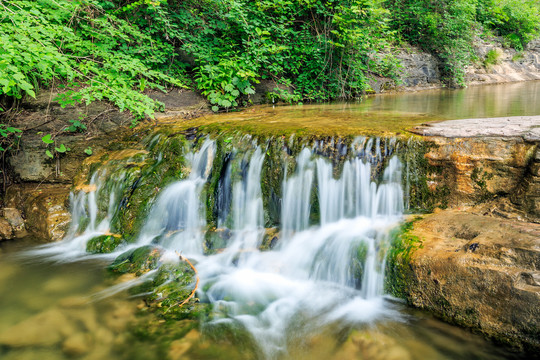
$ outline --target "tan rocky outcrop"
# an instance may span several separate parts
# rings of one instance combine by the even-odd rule
[[[408,301],[414,306],[428,310],[447,321],[471,328],[499,341],[505,342],[520,347],[540,349],[540,225],[536,224],[479,215],[468,212],[449,210],[429,215],[414,223],[414,228],[411,233],[422,241],[422,246],[413,253],[407,267],[410,271],[406,277]]]
[[[530,42],[525,50],[520,52],[512,48],[504,47],[499,39],[494,38],[489,41],[478,39],[476,40],[475,53],[480,60],[486,59],[489,52],[495,53],[495,59],[493,64],[484,64],[480,63],[470,66],[466,70],[466,82],[470,85],[474,85],[500,83],[535,80],[540,80],[540,40],[535,40]]]
[[[416,126],[412,131],[424,136],[426,141],[432,142],[432,146],[425,156],[429,163],[435,170],[428,176],[430,189],[447,188],[449,193],[448,204],[452,206],[471,205],[498,198],[508,198],[533,221],[540,221],[540,177],[538,173],[540,166],[539,153],[540,131],[540,116],[519,116],[511,117],[453,120]]]
[[[62,185],[50,185],[39,189],[30,194],[26,200],[24,206],[26,217],[26,226],[31,233],[41,239],[48,241],[58,241],[62,240],[68,228],[71,217],[70,213],[68,209],[69,203],[69,187]]]

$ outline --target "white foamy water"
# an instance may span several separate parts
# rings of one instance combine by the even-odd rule
[[[203,190],[212,169],[217,146],[212,140],[206,140],[200,149],[187,155],[191,169],[189,176],[166,187],[156,199],[135,244],[122,247],[112,254],[94,256],[113,257],[131,248],[151,244],[164,248],[165,258],[177,252],[196,260],[200,279],[199,297],[213,303],[215,315],[209,327],[227,324],[241,327],[251,334],[261,358],[276,359],[287,356],[288,342],[327,328],[340,329],[361,324],[371,324],[382,319],[398,316],[386,304],[383,298],[384,251],[389,231],[400,221],[403,210],[403,193],[401,185],[402,165],[396,156],[387,158],[393,150],[386,145],[382,151],[380,140],[364,139],[357,156],[344,162],[340,175],[327,158],[315,156],[310,149],[304,148],[297,157],[295,170],[285,176],[282,184],[281,225],[278,244],[270,251],[259,251],[264,233],[264,212],[261,185],[261,174],[266,152],[258,146],[244,154],[234,154],[241,163],[239,173],[232,175],[230,162],[224,170],[223,187],[231,187],[230,201],[225,199],[217,216],[221,225],[230,214],[232,226],[227,248],[218,254],[205,256],[202,251],[207,226]],[[51,256],[56,259],[74,259],[83,257],[87,241],[108,231],[110,221],[119,201],[111,190],[108,214],[99,220],[96,200],[102,188],[103,177],[96,173],[92,179],[93,192],[72,194],[73,225],[64,241],[34,250],[35,254]],[[97,298],[105,297],[140,283],[140,279],[97,294]],[[375,166],[380,167],[383,161],[387,164],[377,183],[372,180]],[[84,219],[88,224],[83,230],[79,229]]]
[[[236,254],[238,261],[231,262],[231,252],[238,249],[230,248],[226,253],[200,258],[197,266],[201,280],[201,289],[207,289],[200,295],[215,305],[215,326],[226,324],[243,327],[253,336],[261,358],[276,359],[287,356],[287,342],[323,328],[336,326],[340,328],[354,325],[365,324],[391,317],[395,319],[398,315],[387,307],[383,299],[384,250],[389,232],[400,220],[403,207],[403,196],[401,188],[401,164],[396,157],[389,160],[379,185],[371,181],[371,164],[360,159],[347,160],[340,178],[333,177],[334,170],[329,161],[321,158],[315,159],[307,148],[298,155],[296,173],[285,178],[283,186],[282,221],[283,227],[279,244],[275,250],[262,252],[257,249],[250,249]],[[318,225],[309,226],[311,192],[314,188],[319,199],[320,221]],[[313,188],[315,168],[317,186]]]
[[[71,262],[84,258],[95,257],[86,253],[86,248],[88,241],[95,237],[107,234],[109,232],[110,222],[115,210],[115,206],[120,200],[116,198],[116,194],[120,192],[119,186],[113,186],[109,194],[108,204],[108,209],[104,216],[100,217],[98,208],[97,200],[103,190],[103,186],[108,174],[104,171],[97,171],[92,177],[87,191],[81,190],[76,193],[72,192],[70,195],[70,205],[72,220],[69,228],[65,237],[62,241],[39,246],[22,254],[25,257],[41,257],[61,262]],[[125,176],[125,173],[118,173],[110,175],[113,181],[111,183],[120,185]]]
[[[189,154],[189,160],[191,164],[191,170],[188,178],[177,182],[170,185],[161,192],[150,214],[135,246],[140,246],[155,243],[168,249],[182,252],[187,256],[200,256],[203,252],[204,227],[206,226],[204,201],[201,197],[201,192],[211,170],[215,154],[215,143],[211,140],[207,139],[203,144],[198,152]]]

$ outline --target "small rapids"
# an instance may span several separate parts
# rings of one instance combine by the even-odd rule
[[[191,168],[188,176],[170,184],[159,192],[135,241],[108,254],[90,255],[86,253],[86,243],[95,236],[108,234],[111,221],[120,206],[124,173],[116,172],[107,177],[106,170],[96,172],[91,179],[92,191],[73,194],[71,198],[72,226],[64,241],[30,250],[26,255],[47,257],[59,261],[73,261],[91,257],[114,258],[129,249],[146,245],[154,245],[164,249],[164,258],[174,258],[177,252],[195,261],[200,279],[197,297],[213,305],[212,320],[203,326],[208,329],[226,327],[245,331],[254,343],[260,358],[275,359],[286,357],[291,344],[322,331],[338,334],[346,328],[368,326],[386,319],[397,320],[400,316],[384,298],[383,283],[388,234],[401,220],[404,207],[402,180],[403,165],[394,153],[395,141],[381,146],[380,139],[359,140],[353,156],[343,161],[339,173],[334,162],[317,154],[317,147],[304,147],[294,159],[294,166],[289,170],[285,169],[281,187],[279,232],[265,250],[261,250],[265,237],[265,210],[261,186],[264,163],[267,152],[264,146],[254,145],[247,151],[235,150],[224,162],[219,181],[217,227],[228,227],[229,235],[224,248],[212,254],[205,254],[205,231],[209,228],[205,206],[205,185],[209,180],[217,154],[215,142],[207,138],[199,149],[185,157]],[[109,203],[106,213],[100,217],[96,199],[105,188],[105,179],[117,185],[107,187]],[[121,291],[131,285],[126,283],[97,294],[98,298]],[[378,182],[373,180],[375,168],[379,168]]]

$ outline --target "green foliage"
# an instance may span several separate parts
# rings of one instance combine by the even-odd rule
[[[17,144],[21,136],[22,131],[20,129],[6,125],[7,124],[0,124],[0,152],[4,153],[9,150],[13,149],[13,146]]]
[[[490,49],[487,53],[485,58],[484,61],[484,65],[487,67],[498,64],[501,54],[497,49]]]
[[[65,154],[67,152],[71,150],[71,149],[65,146],[65,144],[60,144],[57,148],[56,144],[55,140],[52,138],[52,134],[46,134],[46,135],[42,137],[42,142],[46,144],[48,148],[46,149],[45,153],[50,159],[59,158],[61,154]],[[52,147],[53,150],[51,150],[49,145],[51,145],[54,144]]]
[[[504,37],[509,45],[519,51],[523,50],[528,43],[540,34],[540,2],[537,0],[478,0],[477,18],[483,25]]]
[[[476,5],[476,0],[388,0],[387,5],[394,9],[392,25],[407,41],[424,49],[436,55],[442,62],[442,73],[445,81],[451,86],[465,86],[465,67],[470,61],[473,55],[471,45],[475,27]]]
[[[378,0],[334,0],[329,2],[320,0],[256,0],[207,0],[203,1],[163,2],[151,4],[141,1],[132,6],[121,8],[121,14],[141,28],[149,29],[153,37],[164,39],[178,48],[188,71],[193,72],[196,87],[210,99],[216,111],[248,103],[250,95],[254,93],[254,86],[262,79],[272,79],[278,83],[292,86],[292,94],[286,94],[286,100],[345,98],[356,97],[368,88],[368,77],[372,74],[393,76],[397,74],[396,61],[384,50],[391,41],[393,33],[388,27],[388,10],[384,9]],[[126,5],[126,1],[114,1],[115,7]]]
[[[203,0],[170,1],[162,0],[12,0],[0,2],[0,98],[20,99],[25,96],[35,97],[38,87],[56,87],[64,89],[55,100],[64,106],[107,100],[141,118],[150,116],[164,106],[144,94],[151,89],[165,90],[171,86],[192,86],[209,98],[214,111],[247,105],[260,80],[270,80],[279,85],[270,96],[271,100],[297,101],[354,98],[370,90],[369,79],[376,75],[398,79],[399,64],[391,52],[395,42],[405,40],[434,54],[442,61],[442,71],[449,85],[464,86],[464,68],[472,59],[471,47],[473,36],[481,26],[506,38],[507,43],[519,50],[539,33],[538,0]],[[67,131],[81,131],[74,122]]]
[[[166,85],[183,86],[178,77],[168,75],[166,70],[168,58],[163,57],[163,52],[171,48],[152,38],[137,27],[105,10],[100,2],[93,0],[41,0],[37,1],[4,1],[0,3],[0,94],[18,99],[26,95],[33,97],[38,86],[52,86],[55,79],[62,80],[67,89],[58,99],[63,106],[81,102],[88,104],[93,101],[106,99],[118,106],[120,110],[128,109],[138,117],[151,116],[161,105],[140,92],[146,88],[165,90]]]
[[[65,128],[64,131],[71,132],[84,132],[87,128],[85,124],[78,120],[70,120],[68,121],[72,124],[71,125]]]

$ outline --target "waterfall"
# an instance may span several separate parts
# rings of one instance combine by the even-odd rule
[[[309,149],[305,148],[299,153],[295,173],[288,178],[286,173],[282,186],[283,196],[281,216],[281,228],[282,236],[286,238],[290,237],[293,233],[304,230],[308,228],[311,205],[311,198],[312,186],[314,175],[314,165],[311,159],[312,153]]]
[[[358,138],[350,146],[340,141],[316,142],[314,147],[304,146],[293,160],[293,170],[286,171],[285,161],[277,162],[284,166],[281,189],[279,241],[268,251],[260,251],[265,233],[265,211],[261,184],[266,152],[265,147],[250,144],[241,151],[237,148],[219,152],[215,140],[206,139],[197,151],[190,151],[185,157],[189,166],[189,175],[163,188],[155,199],[149,199],[151,208],[134,244],[122,246],[115,254],[130,248],[151,244],[162,247],[166,256],[179,252],[195,260],[200,279],[198,298],[213,304],[214,314],[209,327],[230,324],[242,327],[253,336],[261,358],[276,359],[286,356],[288,340],[305,336],[320,329],[368,324],[395,314],[385,304],[383,297],[384,252],[389,231],[400,221],[403,210],[402,165],[395,153],[397,148],[396,142],[375,138]],[[109,186],[108,213],[100,218],[97,199],[103,196],[105,173],[97,171],[91,178],[89,192],[73,193],[71,197],[73,222],[69,234],[60,246],[56,245],[46,248],[66,258],[84,252],[88,240],[97,235],[107,233],[112,217],[122,206],[115,193],[125,193],[121,186],[124,173],[110,173],[108,185],[115,178],[119,188]],[[205,232],[210,228],[227,226],[231,237],[226,239],[227,247],[212,255],[204,255]],[[324,156],[326,144],[336,151],[339,161]],[[210,208],[205,196],[215,196],[215,202]],[[207,211],[213,211],[214,221],[207,223]],[[167,159],[159,151],[157,165]],[[215,167],[217,154],[221,154],[220,167]],[[210,183],[215,184],[215,192],[207,191]],[[89,223],[82,229],[83,222]]]
[[[304,148],[296,158],[296,168],[291,175],[285,174],[282,185],[281,233],[280,244],[270,252],[238,246],[249,237],[249,232],[237,232],[234,242],[224,253],[199,259],[198,267],[201,280],[201,296],[214,304],[214,320],[210,325],[239,324],[250,333],[256,342],[261,358],[278,359],[287,355],[287,341],[325,327],[370,323],[388,316],[397,316],[383,302],[384,249],[389,231],[400,221],[403,208],[403,193],[401,189],[401,163],[395,155],[390,158],[378,184],[371,179],[372,163],[384,161],[382,154],[367,144],[368,151],[364,151],[362,156],[345,161],[340,175],[336,177],[332,163],[324,158],[317,158],[309,148]],[[235,228],[257,229],[250,219],[259,212],[247,206],[244,198],[247,182],[235,184]],[[309,225],[310,212],[315,211],[311,206],[312,190],[319,200],[320,224]],[[254,170],[260,171],[259,156],[252,156],[248,173]],[[371,140],[371,144],[375,143],[380,149],[380,140]],[[298,332],[298,323],[302,324],[302,331]],[[391,153],[387,147],[384,154]]]
[[[98,236],[109,233],[110,223],[115,211],[114,205],[117,203],[116,194],[120,192],[120,185],[126,173],[121,172],[110,175],[113,186],[109,191],[107,212],[100,219],[100,213],[98,203],[98,199],[103,196],[107,196],[104,184],[105,180],[108,176],[107,171],[97,171],[92,175],[88,187],[79,191],[70,193],[70,206],[72,218],[69,228],[64,239],[60,242],[42,245],[28,251],[24,255],[33,256],[45,257],[62,262],[71,262],[83,257],[87,257],[86,246],[88,241]]]
[[[243,166],[242,177],[234,183],[233,190],[232,210],[233,218],[233,235],[232,240],[222,255],[218,257],[220,262],[224,264],[231,264],[234,260],[238,263],[243,262],[247,255],[247,252],[256,251],[261,243],[264,232],[264,217],[261,187],[261,172],[265,154],[260,147],[257,147],[250,158],[247,153],[242,162]]]
[[[211,170],[215,154],[215,143],[211,140],[207,139],[203,144],[198,152],[188,154],[187,158],[191,165],[191,170],[188,178],[172,184],[163,190],[159,196],[139,237],[137,244],[142,245],[156,243],[168,249],[181,252],[187,256],[200,256],[203,251],[202,243],[204,238],[203,230],[206,225],[204,201],[200,198],[202,190]]]

